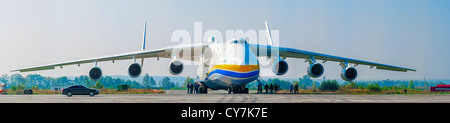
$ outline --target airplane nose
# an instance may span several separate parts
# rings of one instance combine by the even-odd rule
[[[243,65],[256,65],[257,63],[257,58],[250,48],[248,44],[248,43],[242,41],[234,40],[234,42],[230,42],[226,49],[228,50],[224,52],[227,54],[225,59],[223,60],[225,61],[229,61],[226,63],[230,64]]]

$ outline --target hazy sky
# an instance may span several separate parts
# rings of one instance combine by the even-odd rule
[[[10,69],[116,54],[140,50],[143,31],[143,22],[148,21],[147,49],[155,49],[179,44],[170,41],[173,31],[181,29],[188,30],[193,35],[194,22],[198,21],[202,22],[203,31],[213,29],[220,30],[224,35],[226,30],[264,30],[264,19],[269,22],[271,29],[279,31],[280,46],[363,60],[416,69],[418,72],[394,72],[367,68],[367,66],[357,66],[359,79],[422,79],[426,77],[430,79],[450,79],[450,0],[444,0],[188,0],[41,0],[0,0],[0,74],[11,74]],[[93,64],[84,64],[79,67],[75,65],[53,70],[23,73],[23,74],[38,73],[47,76],[72,76],[87,75]],[[147,58],[144,64],[143,72],[150,75],[161,76],[171,75],[168,70],[169,59],[162,59],[158,61],[154,58]],[[104,62],[98,63],[105,75],[127,75],[126,69],[132,60],[125,60],[114,63]],[[301,59],[288,59],[289,67],[288,73],[280,77],[297,78],[305,75],[308,64]],[[332,79],[340,79],[340,66],[335,62],[328,62],[324,64],[326,77]],[[196,76],[197,66],[186,66],[181,76]]]

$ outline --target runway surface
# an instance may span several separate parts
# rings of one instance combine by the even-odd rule
[[[294,94],[296,95],[288,94],[228,94],[224,91],[212,91],[208,94],[185,94],[185,90],[169,90],[164,94],[102,94],[91,97],[87,95],[75,95],[71,97],[68,97],[64,95],[0,95],[0,103],[450,103],[450,95],[444,94],[422,95],[335,95],[313,94]]]

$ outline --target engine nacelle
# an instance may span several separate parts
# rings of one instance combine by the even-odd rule
[[[101,71],[100,67],[94,66],[96,67],[91,68],[89,72],[89,76],[91,80],[95,81],[99,80],[102,76],[102,69]]]
[[[288,66],[287,62],[283,60],[278,60],[280,61],[277,61],[273,63],[271,68],[274,74],[279,75],[285,75],[283,74],[287,73],[289,67]]]
[[[133,63],[129,65],[128,70],[128,75],[133,78],[136,78],[140,76],[142,72],[141,67],[142,66],[138,63]]]
[[[342,79],[350,82],[356,79],[357,77],[357,70],[353,67],[348,67],[344,69],[341,71],[341,77]]]
[[[321,76],[324,72],[324,68],[323,65],[322,65],[319,63],[314,63],[312,64],[308,67],[307,72],[310,77],[317,78]]]
[[[172,61],[169,65],[169,70],[172,75],[178,75],[182,73],[183,71],[183,67],[184,67],[182,62],[179,60],[176,60]]]

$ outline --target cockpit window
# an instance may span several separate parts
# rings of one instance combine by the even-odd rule
[[[235,40],[233,41],[232,42],[232,43],[237,44],[249,44],[245,41],[247,40]]]

